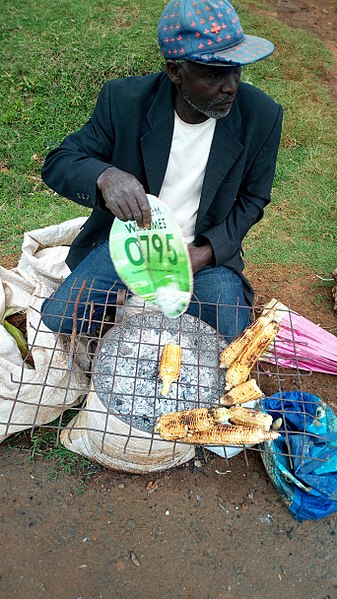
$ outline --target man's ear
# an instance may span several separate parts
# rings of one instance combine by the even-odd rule
[[[168,75],[170,79],[174,85],[179,86],[181,81],[181,72],[183,68],[182,64],[177,64],[177,62],[173,60],[168,59],[167,61],[166,59],[166,68]]]

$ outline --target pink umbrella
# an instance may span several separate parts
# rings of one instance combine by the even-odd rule
[[[275,319],[279,321],[281,327],[276,339],[275,343],[266,350],[261,359],[268,362],[275,363],[282,367],[301,369],[307,371],[314,371],[337,375],[337,337],[292,310],[277,300],[273,299],[265,306],[265,311],[276,305],[277,310]]]

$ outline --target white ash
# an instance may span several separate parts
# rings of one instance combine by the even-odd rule
[[[191,408],[216,404],[223,393],[225,382],[225,372],[219,368],[219,354],[227,344],[210,326],[194,317],[184,314],[177,319],[170,319],[157,312],[152,311],[137,314],[120,324],[114,326],[103,338],[96,351],[93,372],[93,382],[96,393],[108,411],[118,416],[133,427],[151,432],[158,416],[164,413]],[[158,374],[162,348],[169,342],[180,344],[182,348],[182,365],[178,383],[173,382],[167,398],[160,395],[161,381]]]

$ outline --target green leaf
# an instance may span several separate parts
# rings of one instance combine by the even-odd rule
[[[18,347],[23,358],[24,360],[27,355],[29,351],[27,342],[24,335],[23,334],[20,329],[17,328],[17,327],[10,323],[5,319],[2,322],[2,323],[7,332],[13,337]]]

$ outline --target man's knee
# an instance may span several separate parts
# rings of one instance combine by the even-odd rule
[[[236,305],[237,303],[245,305],[244,290],[241,277],[234,271],[224,266],[212,267],[209,266],[194,274],[194,294],[201,301],[218,304]]]
[[[71,334],[72,330],[72,319],[60,313],[60,306],[58,302],[52,298],[47,298],[43,303],[40,310],[41,314],[41,319],[44,325],[53,332],[56,333]]]

